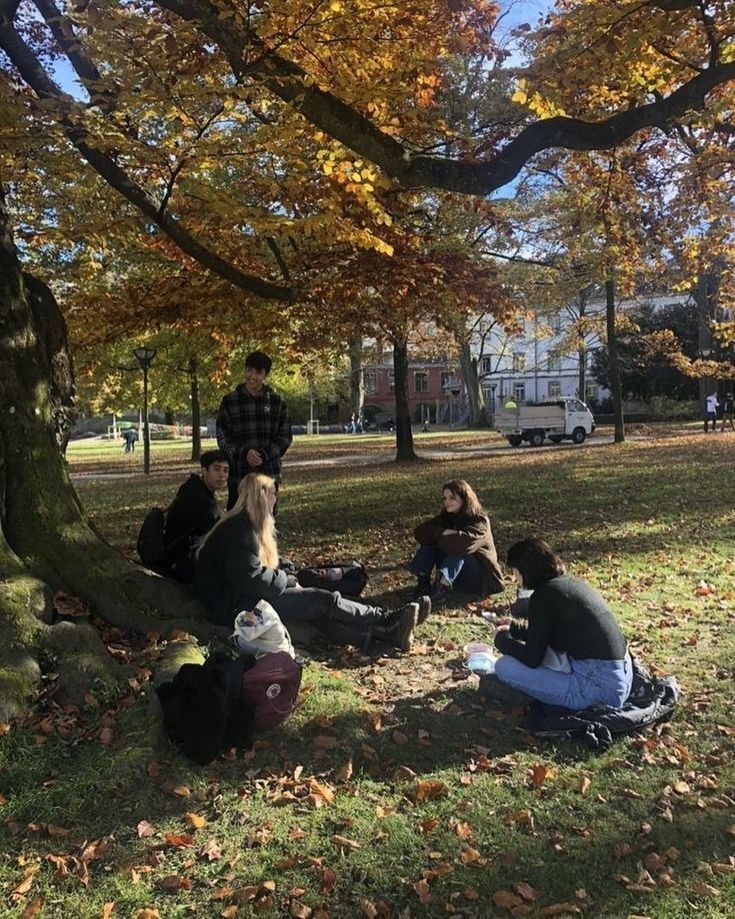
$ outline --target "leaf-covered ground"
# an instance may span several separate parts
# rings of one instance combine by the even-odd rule
[[[84,710],[63,709],[53,702],[53,661],[48,661],[46,685],[25,723],[2,728],[0,779],[3,857],[0,872],[8,914],[50,916],[331,916],[589,916],[723,917],[735,915],[735,721],[733,714],[735,575],[735,436],[651,430],[624,445],[510,450],[486,434],[427,435],[416,443],[435,458],[412,466],[374,461],[392,445],[389,438],[299,438],[288,458],[279,516],[281,547],[297,561],[361,558],[373,573],[367,593],[392,604],[404,600],[412,583],[404,567],[412,549],[411,530],[419,518],[436,510],[442,481],[461,476],[471,480],[491,514],[501,555],[517,537],[533,533],[549,538],[574,572],[596,584],[611,601],[635,650],[651,665],[680,678],[683,700],[673,720],[596,755],[573,743],[540,743],[523,730],[522,714],[480,704],[476,681],[461,668],[463,645],[488,634],[477,608],[446,608],[428,619],[410,656],[370,656],[311,642],[300,708],[288,724],[260,741],[254,751],[198,769],[170,750],[151,752],[146,719],[151,673],[162,650],[155,636],[104,635],[113,656],[136,667],[123,697],[91,696]],[[190,467],[186,445],[154,445],[154,476],[138,475],[140,456],[125,457],[116,445],[85,443],[71,448],[70,461],[83,502],[105,537],[130,554],[144,509],[168,501]],[[338,464],[309,463],[338,455]]]

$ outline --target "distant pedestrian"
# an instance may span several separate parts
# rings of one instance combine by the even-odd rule
[[[723,412],[722,431],[724,432],[726,424],[729,424],[731,430],[735,430],[734,417],[735,419],[735,404],[732,393],[728,393],[726,396],[723,407]]]
[[[361,414],[358,414],[356,418],[355,425],[355,433],[360,433],[361,435],[364,431],[363,418]]]
[[[719,407],[719,402],[717,392],[715,391],[706,397],[705,404],[705,410],[704,431],[708,433],[709,427],[710,421],[712,425],[712,431],[716,432],[717,416],[717,411]]]
[[[345,432],[347,433],[354,434],[356,429],[356,416],[353,411],[345,427]]]
[[[124,451],[126,453],[130,453],[134,452],[136,443],[138,438],[138,432],[136,427],[130,427],[124,432],[123,436],[125,440]]]

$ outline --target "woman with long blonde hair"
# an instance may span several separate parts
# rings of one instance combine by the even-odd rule
[[[442,505],[440,513],[416,526],[414,536],[420,546],[408,568],[417,575],[416,596],[430,594],[434,603],[448,599],[451,592],[458,590],[465,594],[481,597],[500,592],[504,589],[503,575],[499,566],[489,518],[474,490],[466,480],[447,481],[442,487]],[[436,581],[432,587],[431,579],[436,568]]]
[[[429,598],[424,597],[395,611],[367,605],[319,588],[301,588],[294,575],[280,568],[273,513],[277,495],[274,480],[259,473],[251,473],[240,481],[236,502],[207,534],[199,551],[195,580],[195,595],[206,606],[214,622],[232,627],[237,613],[244,609],[252,609],[261,600],[269,601],[285,624],[307,622],[316,625],[335,641],[367,647],[373,639],[383,640],[405,651],[411,650],[414,627],[428,615],[431,605]]]

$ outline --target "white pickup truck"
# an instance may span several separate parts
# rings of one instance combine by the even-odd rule
[[[570,439],[576,444],[581,444],[595,429],[594,417],[586,405],[577,398],[570,397],[550,400],[532,405],[506,406],[495,412],[495,429],[504,435],[512,446],[518,446],[525,440],[533,446],[541,446],[546,438],[555,443],[559,443],[564,439]]]

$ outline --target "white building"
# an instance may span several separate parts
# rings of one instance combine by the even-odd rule
[[[501,405],[511,396],[519,403],[539,401],[567,396],[583,398],[588,403],[597,404],[611,394],[596,382],[591,371],[595,353],[605,342],[605,302],[599,291],[585,303],[582,317],[577,305],[570,305],[552,316],[533,316],[525,320],[520,334],[510,334],[496,323],[478,323],[474,344],[480,378],[487,405],[492,408]],[[690,300],[689,295],[658,295],[650,297],[622,300],[617,307],[617,314],[628,312],[647,303],[662,307]],[[580,360],[586,363],[584,394],[580,393]]]

